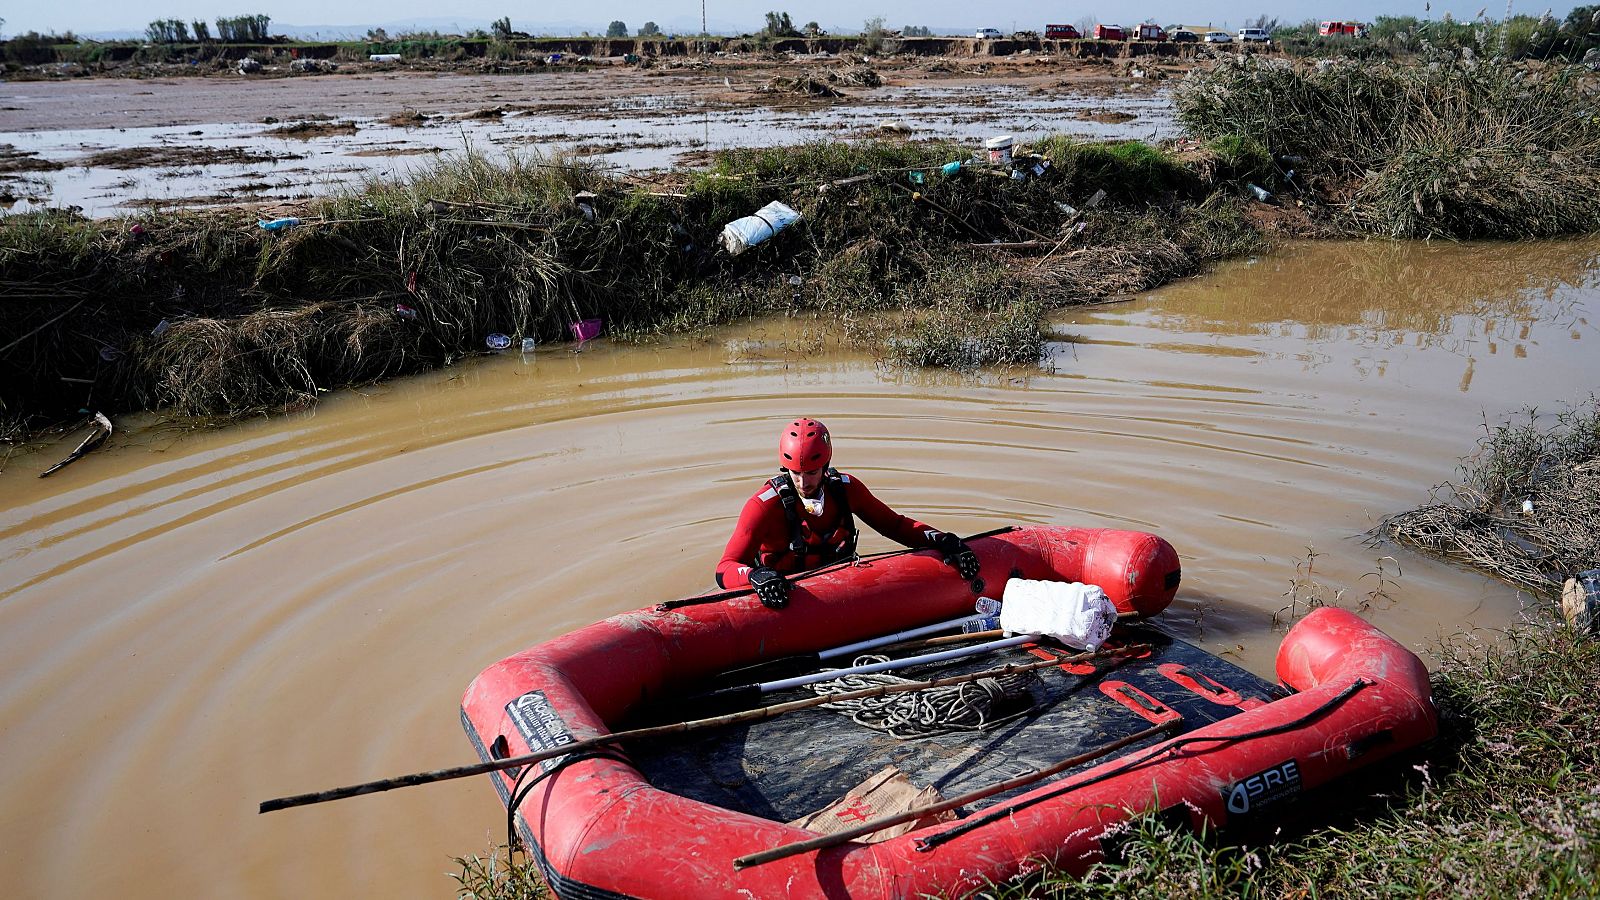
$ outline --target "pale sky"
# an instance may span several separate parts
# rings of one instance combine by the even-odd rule
[[[619,18],[633,29],[651,19],[667,30],[698,30],[701,4],[679,0],[609,0],[585,4],[520,4],[503,0],[452,0],[448,4],[421,0],[350,0],[340,3],[311,0],[78,0],[0,0],[0,16],[5,36],[31,30],[88,32],[138,30],[157,18],[214,19],[220,15],[269,14],[275,25],[346,26],[359,33],[367,25],[426,20],[441,31],[454,20],[468,27],[508,15],[515,29],[536,32],[544,30],[603,32],[608,21]],[[811,0],[754,4],[707,0],[706,13],[711,31],[755,31],[769,8],[788,12],[796,25],[815,20],[828,30],[855,32],[867,17],[881,15],[889,28],[914,25],[968,30],[979,27],[1040,29],[1048,21],[1076,22],[1086,17],[1109,22],[1209,23],[1234,26],[1265,13],[1287,22],[1331,18],[1371,21],[1377,15],[1409,15],[1436,19],[1447,11],[1457,19],[1470,19],[1494,0],[1285,0],[1272,3],[1248,0],[1084,0],[1070,4],[1017,4],[981,13],[970,0]],[[1548,8],[1530,0],[1512,0],[1514,14],[1540,15]],[[1560,20],[1575,4],[1569,2],[1550,10]],[[1506,16],[1506,6],[1496,4],[1487,14],[1497,19]]]

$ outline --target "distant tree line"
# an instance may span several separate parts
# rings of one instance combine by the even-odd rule
[[[203,20],[185,21],[180,19],[170,18],[150,22],[147,26],[146,37],[149,42],[161,44],[171,43],[204,42],[213,40],[208,22]],[[219,17],[215,20],[216,28],[216,39],[226,43],[259,43],[267,40],[270,16],[257,14],[228,17]]]

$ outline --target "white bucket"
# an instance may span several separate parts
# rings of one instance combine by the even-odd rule
[[[989,162],[996,165],[1007,165],[1011,163],[1013,140],[1012,135],[1002,135],[986,139],[985,144]]]

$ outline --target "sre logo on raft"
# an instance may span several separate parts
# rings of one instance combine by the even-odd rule
[[[1226,788],[1223,793],[1228,811],[1235,815],[1243,815],[1271,805],[1299,792],[1301,788],[1301,779],[1296,760],[1290,759],[1239,781]]]

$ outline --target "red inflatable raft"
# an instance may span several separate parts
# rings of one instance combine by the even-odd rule
[[[1349,612],[1322,607],[1298,622],[1280,645],[1276,686],[1166,634],[1150,623],[1119,623],[1112,641],[1147,648],[1109,663],[1048,665],[1029,689],[1026,708],[997,727],[900,741],[823,707],[756,723],[555,759],[489,776],[551,887],[561,898],[951,897],[1050,863],[1080,874],[1102,856],[1108,827],[1144,810],[1210,828],[1259,819],[1299,794],[1430,739],[1437,732],[1427,673],[1418,657]],[[823,571],[796,583],[789,608],[773,612],[750,595],[619,615],[507,658],[475,678],[462,701],[463,726],[484,760],[499,759],[609,733],[648,715],[661,700],[693,694],[720,673],[767,660],[815,651],[968,614],[978,593],[999,598],[1010,577],[1099,584],[1119,609],[1148,617],[1167,607],[1178,587],[1179,563],[1173,547],[1153,534],[1032,526],[971,541],[983,567],[970,584],[930,552],[905,553]],[[817,837],[787,822],[825,807],[889,762],[916,783],[954,797],[1168,722],[1174,729],[1053,777],[960,809],[956,818],[875,843],[849,843],[736,870],[736,858]],[[1065,651],[1030,644],[1006,661],[1064,659]],[[995,665],[998,654],[965,665],[972,671]],[[959,663],[909,678],[963,671]]]

